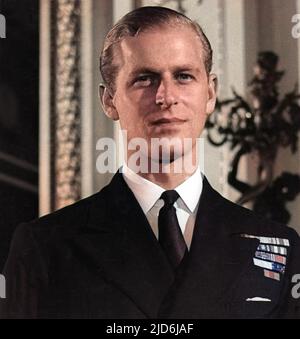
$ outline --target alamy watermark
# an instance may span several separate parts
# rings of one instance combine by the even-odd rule
[[[292,279],[292,283],[295,284],[292,289],[291,294],[292,292],[292,297],[295,299],[300,299],[300,274],[295,274],[297,275],[294,275]]]
[[[4,15],[0,14],[0,39],[2,39],[6,38],[6,19]]]
[[[293,15],[293,16],[291,20],[292,23],[296,23],[295,24],[292,28],[292,29],[291,33],[293,38],[296,39],[300,38],[300,14],[297,14]]]
[[[4,276],[2,275],[0,275],[0,299],[5,299],[6,297],[6,280]]]
[[[200,167],[201,170],[204,174],[204,138],[199,138],[195,139],[191,138],[152,138],[149,140],[142,138],[133,138],[129,140],[127,131],[121,130],[119,133],[119,146],[113,138],[103,138],[99,139],[96,145],[96,150],[101,152],[96,159],[96,169],[99,174],[114,173],[118,170],[118,165],[124,162],[136,173],[193,173],[196,162]]]

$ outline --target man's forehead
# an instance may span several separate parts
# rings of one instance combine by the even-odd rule
[[[162,26],[150,28],[146,30],[142,30],[138,31],[136,35],[133,36],[129,35],[124,37],[120,42],[121,45],[131,45],[133,48],[136,44],[138,48],[144,42],[148,40],[150,37],[152,41],[158,40],[157,41],[165,40],[168,43],[175,43],[179,41],[183,40],[187,43],[191,43],[194,47],[199,48],[203,48],[203,46],[200,37],[197,33],[193,28],[186,25],[173,25],[169,26]],[[169,41],[169,36],[173,36],[175,39]],[[152,47],[151,45],[147,47]]]
[[[115,47],[114,52],[114,59],[119,65],[130,64],[135,65],[137,62],[139,68],[146,67],[151,67],[155,68],[156,63],[160,64],[164,61],[169,64],[174,62],[174,66],[179,67],[183,65],[189,65],[189,69],[200,62],[203,58],[204,53],[203,49],[203,45],[200,38],[194,30],[190,27],[185,26],[179,31],[173,27],[169,27],[159,30],[157,28],[141,32],[137,35],[124,37]],[[170,51],[174,52],[170,60]],[[176,66],[176,58],[179,62]],[[164,60],[164,57],[169,58]]]

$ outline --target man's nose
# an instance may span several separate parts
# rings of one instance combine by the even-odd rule
[[[177,105],[178,104],[177,91],[176,84],[171,80],[173,79],[162,79],[158,87],[156,95],[156,104],[161,106],[162,109],[167,108],[173,105]]]

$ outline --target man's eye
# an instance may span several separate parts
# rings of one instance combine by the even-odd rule
[[[135,78],[134,85],[135,86],[137,86],[146,87],[151,85],[153,81],[153,78],[152,77],[148,75],[143,75],[145,76],[139,76],[136,80]]]
[[[192,80],[194,77],[190,74],[185,73],[181,73],[177,75],[177,79],[184,82],[188,82]]]

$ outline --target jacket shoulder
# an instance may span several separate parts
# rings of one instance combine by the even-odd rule
[[[91,209],[96,210],[99,215],[104,217],[106,212],[107,212],[110,199],[106,186],[99,192],[89,197],[78,201],[71,205],[65,207],[54,212],[36,219],[29,222],[23,223],[18,226],[15,235],[19,236],[23,233],[26,232],[34,234],[38,238],[47,238],[49,239],[55,235],[61,234],[62,235],[66,235],[78,232],[79,229],[83,227],[88,223],[91,213]]]
[[[282,238],[290,238],[299,240],[299,236],[295,229],[286,225],[282,224],[258,214],[253,211],[249,209],[232,202],[223,197],[223,205],[226,212],[230,219],[237,223],[243,223],[242,227],[245,231],[254,232],[261,236],[272,236]]]

